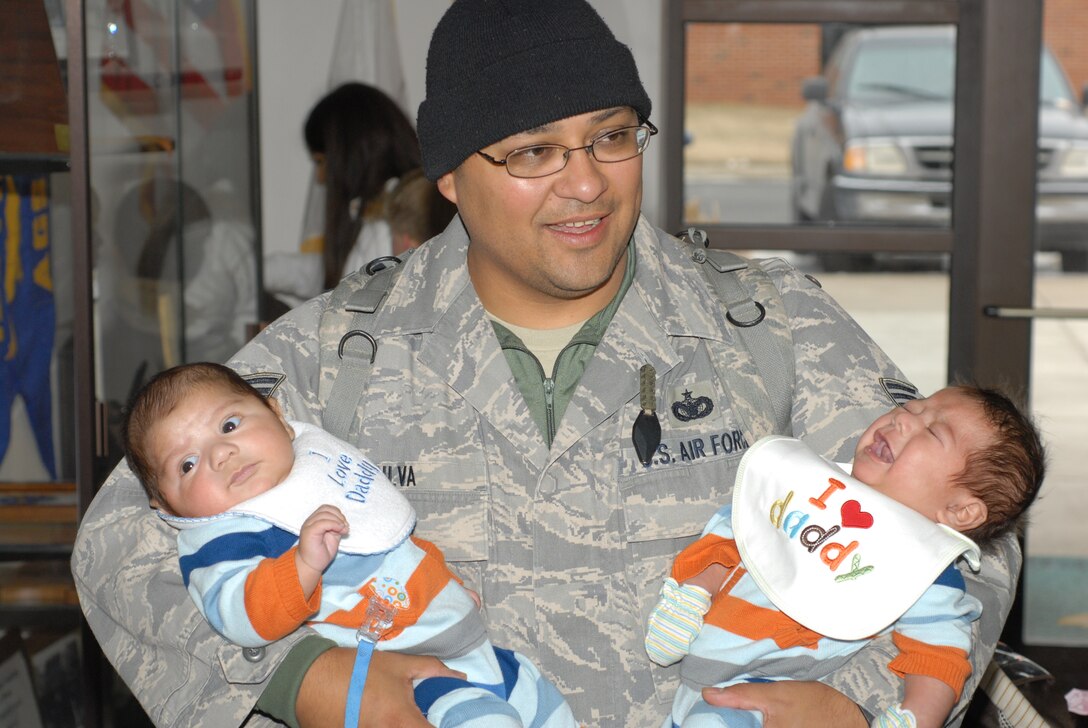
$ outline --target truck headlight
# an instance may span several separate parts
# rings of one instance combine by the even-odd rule
[[[844,153],[843,164],[844,171],[852,174],[865,175],[894,176],[904,176],[907,171],[907,161],[901,149],[892,142],[884,140],[858,140],[847,143]]]
[[[1057,172],[1060,177],[1067,178],[1088,178],[1088,146],[1084,145],[1071,145],[1062,152],[1062,157]]]

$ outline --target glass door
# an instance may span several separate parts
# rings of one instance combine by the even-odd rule
[[[132,391],[158,370],[187,360],[225,360],[246,341],[258,319],[260,284],[254,58],[255,9],[252,0],[2,0],[0,8],[0,306],[0,668],[26,678],[4,682],[5,704],[20,726],[100,724],[103,675],[110,675],[88,630],[83,629],[68,564],[80,510],[121,455],[117,434],[120,412]],[[123,699],[115,707],[117,724],[142,725],[146,719],[137,706],[129,716]]]
[[[675,231],[693,224],[706,228],[714,246],[784,255],[818,277],[925,392],[961,377],[1027,394],[1051,445],[1051,469],[1026,539],[1025,595],[1013,607],[1004,637],[1016,646],[1026,639],[1061,645],[1088,644],[1088,593],[1067,588],[1070,609],[1039,587],[1088,583],[1079,524],[1088,506],[1078,492],[1084,477],[1072,451],[1085,435],[1085,333],[1081,319],[1030,318],[1031,307],[1086,307],[1088,258],[1088,64],[1079,51],[1086,21],[1078,0],[1047,0],[1018,3],[971,0],[887,4],[850,0],[794,2],[723,0],[668,5],[669,48],[684,50],[667,68],[668,107],[662,129],[667,152],[665,167],[666,226]],[[1054,625],[1044,637],[1035,615]],[[993,308],[1020,310],[1016,315],[988,311]]]
[[[1027,527],[1024,579],[1024,611],[1023,640],[1030,645],[1088,647],[1088,533],[1083,526],[1088,518],[1088,501],[1085,497],[1085,466],[1078,453],[1088,437],[1088,273],[1081,271],[1061,271],[1058,260],[1046,260],[1036,269],[1032,359],[1032,401],[1048,450],[1048,473]]]
[[[246,0],[219,0],[215,2],[92,0],[86,4],[89,148],[94,260],[96,381],[97,399],[106,404],[109,443],[103,472],[119,460],[120,412],[136,389],[159,370],[191,360],[225,361],[246,341],[258,319],[259,260],[256,159],[256,133],[253,43],[254,9]]]
[[[1006,318],[1024,317],[1031,327],[1030,378],[1031,402],[1048,450],[1048,474],[1031,513],[1025,539],[1025,563],[1022,580],[1022,639],[1026,646],[1048,656],[1057,648],[1088,648],[1088,535],[1082,527],[1088,514],[1088,499],[1084,498],[1085,468],[1078,454],[1088,436],[1088,119],[1085,115],[1085,89],[1088,82],[1088,63],[1077,50],[1088,25],[1078,3],[1056,0],[1044,5],[1037,174],[1035,232],[1039,253],[1035,256],[1032,306],[1025,310],[1007,309],[997,313]]]

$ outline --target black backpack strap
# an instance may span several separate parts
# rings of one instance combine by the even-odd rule
[[[691,255],[725,307],[727,320],[733,325],[741,341],[752,357],[764,382],[765,393],[746,386],[743,381],[734,382],[734,386],[746,387],[752,401],[764,401],[774,415],[777,433],[788,434],[792,431],[792,405],[795,370],[795,359],[789,339],[773,332],[766,316],[784,312],[783,306],[768,301],[764,304],[755,299],[740,275],[741,271],[750,271],[758,276],[757,285],[764,297],[777,296],[777,292],[765,271],[755,263],[726,250],[710,249],[705,231],[690,228],[676,237],[690,242],[693,246]],[[790,330],[786,321],[785,330]]]
[[[322,371],[332,370],[331,386],[326,394],[322,392],[324,429],[343,439],[351,441],[351,429],[359,414],[360,403],[366,388],[379,343],[368,329],[373,329],[376,316],[401,269],[400,260],[391,257],[380,259],[386,266],[376,270],[370,265],[365,268],[370,277],[359,279],[346,279],[333,290],[326,313],[322,316],[320,333],[323,358],[335,356],[335,360],[323,362]],[[335,353],[330,349],[335,344]]]

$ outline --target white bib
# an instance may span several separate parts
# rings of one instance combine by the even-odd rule
[[[159,512],[162,518],[179,529],[196,527],[227,516],[245,515],[260,519],[298,535],[305,520],[322,504],[330,504],[340,508],[351,527],[349,534],[341,540],[338,549],[343,552],[366,555],[388,552],[409,537],[415,525],[415,512],[410,504],[380,470],[357,449],[314,425],[291,421],[296,436],[293,442],[295,461],[289,476],[277,486],[255,497],[234,506],[230,511],[210,517],[186,518]]]
[[[836,465],[820,457],[797,439],[774,436],[759,440],[742,458],[734,490],[732,524],[741,560],[763,592],[783,613],[817,633],[839,640],[861,639],[874,635],[895,622],[957,557],[964,555],[973,570],[979,569],[979,548],[969,538],[902,505],[853,478]]]

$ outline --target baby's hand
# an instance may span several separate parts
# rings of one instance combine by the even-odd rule
[[[324,571],[335,557],[341,538],[349,533],[349,526],[341,511],[334,506],[326,504],[319,507],[307,518],[302,527],[299,540],[298,555],[303,564],[319,573]]]

